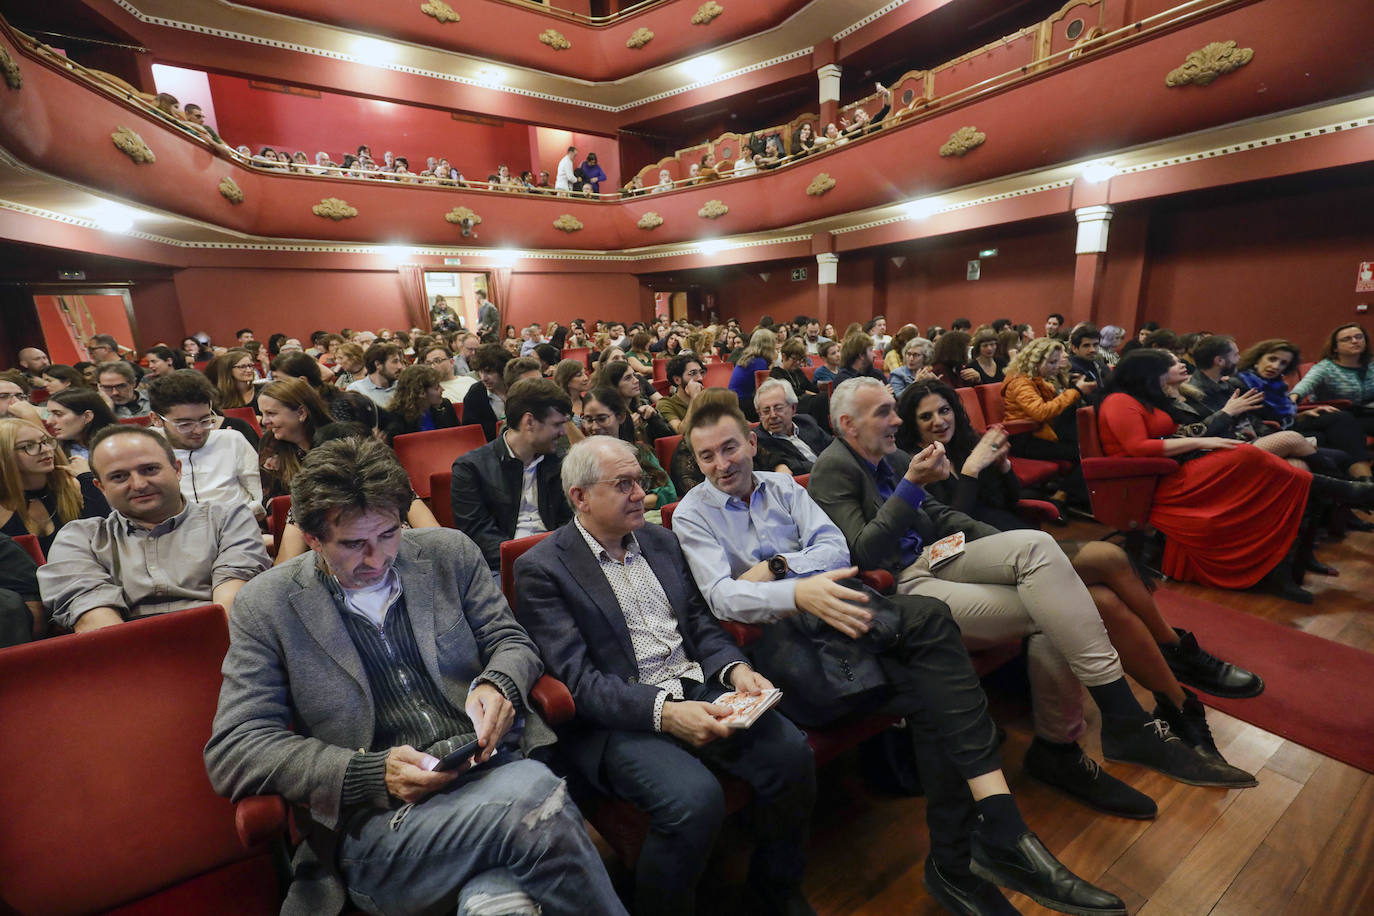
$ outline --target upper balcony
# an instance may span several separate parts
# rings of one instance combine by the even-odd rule
[[[756,174],[626,198],[551,197],[485,189],[292,173],[268,169],[193,136],[130,95],[99,88],[76,65],[30,44],[6,27],[2,43],[17,64],[20,87],[0,90],[7,103],[0,124],[0,147],[33,171],[248,237],[423,245],[618,252],[719,237],[747,238],[760,233],[811,235],[872,208],[1227,124],[1363,93],[1374,87],[1374,58],[1365,53],[1362,36],[1374,25],[1374,6],[1347,9],[1340,30],[1311,28],[1311,7],[1300,0],[1220,0],[1106,31],[1063,47],[1041,48],[1023,64],[927,98],[899,99],[885,127],[846,145]],[[1185,68],[1189,55],[1227,39],[1254,53],[1222,59],[1244,64],[1228,74],[1209,71],[1210,56]],[[139,134],[154,160],[132,143],[139,162],[110,141],[121,126]],[[476,234],[462,235],[464,209]]]

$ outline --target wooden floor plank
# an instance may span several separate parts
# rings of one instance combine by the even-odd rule
[[[1209,916],[1280,916],[1308,871],[1307,865],[1285,852],[1280,852],[1263,842],[1250,858],[1214,908],[1210,912]]]
[[[1367,779],[1318,856],[1285,912],[1292,914],[1366,914],[1371,912],[1369,905],[1374,895],[1374,835],[1374,779]]]

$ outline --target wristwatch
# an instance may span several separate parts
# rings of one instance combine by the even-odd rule
[[[768,560],[768,567],[774,578],[780,580],[786,577],[789,571],[789,566],[785,556],[780,554],[772,557]]]

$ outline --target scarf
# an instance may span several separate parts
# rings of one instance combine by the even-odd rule
[[[1296,406],[1289,396],[1289,388],[1286,382],[1281,376],[1267,380],[1251,370],[1237,372],[1237,377],[1249,387],[1260,390],[1263,394],[1265,406],[1274,413],[1284,428],[1290,427],[1296,415]]]

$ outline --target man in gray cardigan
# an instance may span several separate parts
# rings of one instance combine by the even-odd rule
[[[223,666],[224,683],[205,759],[215,790],[232,798],[276,793],[297,807],[304,839],[293,861],[295,877],[282,913],[338,913],[348,899],[367,912],[427,912],[481,905],[483,912],[569,914],[587,912],[624,914],[562,781],[525,754],[553,737],[529,705],[529,690],[543,670],[539,657],[495,586],[479,551],[465,535],[448,529],[402,530],[412,493],[406,474],[388,448],[370,440],[338,440],[313,450],[293,482],[293,510],[311,551],[258,577],[239,592],[230,616],[231,644]],[[469,764],[438,772],[438,758],[476,738],[479,747]],[[510,904],[491,910],[494,897]]]

